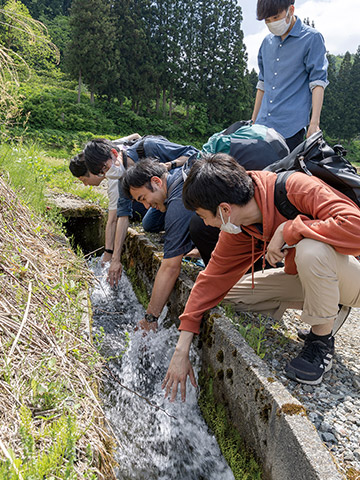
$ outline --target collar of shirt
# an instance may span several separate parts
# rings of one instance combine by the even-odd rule
[[[167,174],[167,179],[166,177],[167,185],[167,197],[164,202],[165,206],[167,204],[171,198],[180,196],[179,195],[179,189],[181,190],[180,195],[182,197],[183,177],[182,172],[182,168],[175,168],[177,169],[170,170]]]
[[[291,36],[295,37],[299,37],[301,33],[302,25],[302,24],[301,20],[297,17],[296,16],[296,20],[292,28],[289,33],[285,38],[284,41],[289,37]],[[279,36],[280,40],[282,39]]]

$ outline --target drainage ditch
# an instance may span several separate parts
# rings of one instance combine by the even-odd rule
[[[135,323],[142,318],[144,311],[133,292],[131,284],[124,273],[117,289],[112,291],[105,280],[106,276],[98,261],[91,262],[91,268],[99,280],[91,295],[93,310],[93,337],[95,342],[99,344],[103,356],[108,359],[108,370],[105,370],[104,388],[102,394],[105,412],[115,434],[119,446],[116,452],[116,460],[119,465],[117,475],[121,480],[170,480],[174,479],[199,480],[234,480],[234,475],[224,459],[214,436],[207,426],[201,415],[197,402],[197,392],[189,386],[186,404],[179,401],[172,403],[165,399],[161,384],[178,337],[177,329],[173,326],[167,329],[160,327],[158,333],[151,333],[144,337],[140,331],[134,332]],[[192,359],[197,372],[200,362],[198,353],[192,349]]]

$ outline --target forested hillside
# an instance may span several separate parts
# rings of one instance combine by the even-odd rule
[[[17,79],[2,72],[1,77],[19,110],[10,112],[9,102],[1,99],[2,119],[12,120],[10,134],[18,137],[36,139],[54,148],[66,147],[68,152],[77,149],[91,135],[119,136],[133,132],[163,134],[176,141],[200,145],[213,133],[240,119],[248,119],[251,114],[257,77],[255,71],[248,72],[246,48],[243,42],[242,11],[236,0],[215,0],[207,3],[202,0],[163,0],[157,3],[146,0],[42,0],[0,0],[0,44],[13,63],[12,72],[16,71]],[[329,52],[329,85],[326,90],[321,125],[329,141],[346,143],[354,159],[360,159],[359,133],[360,129],[360,52],[359,47],[355,55],[346,54],[342,57],[335,57]]]

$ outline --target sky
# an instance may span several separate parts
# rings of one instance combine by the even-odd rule
[[[360,0],[295,0],[295,14],[302,20],[309,17],[310,22],[315,21],[315,28],[321,32],[324,37],[327,50],[332,54],[337,55],[343,54],[347,51],[354,54],[360,44],[360,29],[359,25],[360,11]],[[238,0],[239,5],[242,7],[243,18],[242,27],[244,34],[244,39],[248,55],[248,67],[250,71],[253,67],[258,72],[257,63],[257,53],[263,39],[269,32],[264,21],[260,21],[256,20],[256,0]]]

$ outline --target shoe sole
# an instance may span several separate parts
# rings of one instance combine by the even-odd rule
[[[312,381],[303,379],[297,377],[295,372],[291,370],[289,371],[285,371],[286,376],[292,380],[293,380],[299,383],[310,385],[317,385],[321,383],[323,379],[324,374],[330,370],[332,366],[332,359],[331,359],[327,366],[326,366],[322,375],[317,379]]]

